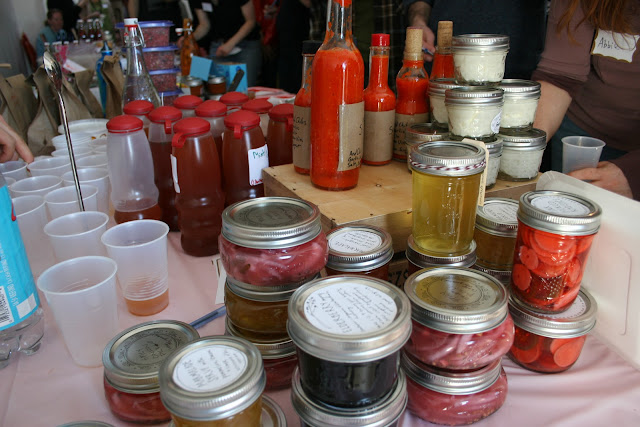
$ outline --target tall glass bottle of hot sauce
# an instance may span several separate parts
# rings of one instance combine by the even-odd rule
[[[454,65],[451,47],[453,28],[453,21],[438,21],[437,40],[437,46],[435,51],[430,80],[441,78],[454,78]]]
[[[427,91],[429,84],[428,76],[424,67],[422,48],[422,28],[407,27],[403,65],[396,78],[397,94],[394,141],[393,160],[406,161],[406,154],[405,134],[406,128],[415,123],[423,123],[428,122],[428,114]]]
[[[336,191],[351,189],[357,185],[362,154],[363,140],[364,103],[362,99],[364,87],[364,65],[363,60],[352,39],[352,0],[330,0],[326,35],[322,45],[315,55],[312,67],[313,80],[311,122],[311,182],[319,188]]]
[[[396,98],[388,83],[388,78],[390,43],[390,34],[371,34],[369,84],[363,94],[365,106],[363,163],[369,165],[382,165],[390,163],[392,159],[393,149],[394,127]]]

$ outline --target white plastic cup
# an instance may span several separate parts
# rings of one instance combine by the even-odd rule
[[[17,182],[14,178],[10,177],[4,177],[7,187],[8,187],[16,182]]]
[[[84,157],[77,160],[76,163],[77,168],[97,167],[102,168],[108,168],[108,162],[106,153],[103,154],[93,154],[89,156]]]
[[[97,210],[109,214],[109,208],[110,184],[108,170],[105,168],[81,168],[77,170],[79,182],[83,185],[88,184],[92,185],[98,188],[97,199]],[[73,176],[73,172],[69,171],[62,176],[64,187],[75,186]]]
[[[36,160],[27,166],[32,176],[39,176],[46,175],[61,176],[67,171],[71,170],[71,165],[68,157],[47,157],[49,158]]]
[[[93,147],[93,149],[92,149],[94,154],[107,154],[107,146],[106,144],[104,145],[98,145]]]
[[[43,230],[48,221],[44,198],[38,195],[23,196],[12,198],[15,216],[16,215],[22,238],[28,257],[32,273],[37,278],[43,271],[51,266],[55,263],[54,255],[50,243]]]
[[[107,343],[119,330],[117,304],[116,279],[117,264],[107,257],[87,256],[68,260],[50,267],[37,279],[37,286],[43,293],[53,314],[68,350],[76,364],[86,367],[96,367],[102,365],[102,353]]]
[[[84,146],[74,147],[73,151],[74,153],[74,158],[77,159],[88,156],[94,154],[92,148],[88,145],[82,145]],[[50,154],[54,157],[61,157],[69,159],[69,151],[65,148],[63,149],[57,149]]]
[[[562,139],[563,147],[562,168],[562,172],[566,174],[576,170],[587,168],[593,168],[597,167],[605,142],[599,139],[583,136],[567,136]]]
[[[106,136],[104,137],[98,138],[91,141],[90,146],[92,150],[96,151],[96,149],[100,148],[104,148],[105,153],[106,151],[107,142],[107,138]]]
[[[28,195],[38,195],[43,197],[51,191],[62,186],[62,179],[58,176],[45,175],[39,176],[29,177],[18,181],[9,188],[11,194],[13,198]]]
[[[50,219],[55,219],[70,213],[81,212],[78,204],[76,191],[75,187],[62,187],[52,191],[45,196],[45,200]],[[85,211],[97,211],[97,198],[98,188],[92,185],[80,183],[82,198]]]
[[[70,132],[70,135],[73,148],[74,148],[90,144],[92,136],[90,133],[84,132]],[[52,142],[56,150],[64,149],[63,150],[68,148],[67,142],[64,133],[52,138]]]
[[[150,315],[158,312],[165,308],[168,303],[168,274],[167,251],[167,236],[169,228],[164,222],[153,220],[137,220],[120,224],[106,231],[102,236],[102,243],[106,246],[109,257],[116,261],[118,265],[118,280],[130,312],[137,315]]]
[[[4,163],[0,163],[0,171],[5,178],[10,177],[18,181],[24,179],[28,177],[27,168],[27,163],[21,160],[17,160],[15,161],[9,161]]]
[[[68,214],[55,219],[49,222],[44,228],[44,233],[47,235],[53,249],[56,259],[60,262],[65,260],[89,255],[100,256],[106,256],[107,254],[103,245],[100,240],[102,235],[106,230],[109,218],[107,214],[101,212],[91,211],[85,211]]]

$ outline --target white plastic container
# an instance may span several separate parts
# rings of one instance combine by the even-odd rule
[[[455,78],[457,83],[465,85],[486,86],[494,86],[500,83],[504,76],[506,57],[509,50],[509,37],[504,35],[488,34],[466,34],[452,37],[452,44]]]
[[[515,79],[506,79],[501,82],[499,87],[504,90],[504,103],[500,126],[501,129],[522,130],[527,130],[531,129],[534,121],[538,103],[541,94],[540,83],[535,81]]]

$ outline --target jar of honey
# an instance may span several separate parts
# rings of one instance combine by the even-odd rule
[[[477,264],[488,269],[510,271],[513,264],[513,258],[518,224],[517,220],[518,202],[512,199],[500,198],[486,198],[483,206],[477,206],[474,239],[477,245]]]
[[[410,275],[422,269],[430,268],[449,267],[472,267],[476,261],[476,254],[477,250],[475,241],[472,241],[469,252],[461,255],[448,257],[444,256],[433,256],[425,253],[416,245],[412,235],[407,238],[407,246],[405,253],[408,263],[408,274]]]

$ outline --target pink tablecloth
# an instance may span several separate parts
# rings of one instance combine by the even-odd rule
[[[573,426],[640,426],[640,373],[597,339],[590,337],[578,362],[568,372],[552,375],[543,375],[524,370],[505,358],[504,363],[509,383],[509,393],[504,406],[495,414],[475,425],[482,426],[535,426],[550,425]],[[128,425],[111,415],[103,394],[102,368],[82,368],[75,365],[68,354],[48,307],[44,301],[46,315],[45,334],[40,351],[32,356],[18,355],[8,367],[0,372],[0,425],[10,427],[56,426],[68,422],[82,420],[98,420],[108,422],[116,426]],[[169,233],[170,306],[162,312],[146,319],[128,314],[123,299],[120,305],[120,325],[122,329],[145,321],[159,319],[174,319],[190,322],[215,308],[216,274],[209,258],[196,258],[185,255],[180,249],[179,234]],[[299,421],[291,406],[288,389],[270,394],[283,408],[290,426],[299,426]],[[220,334],[224,332],[224,319],[220,318],[198,330],[202,336]],[[431,425],[405,413],[401,426],[423,426]]]

